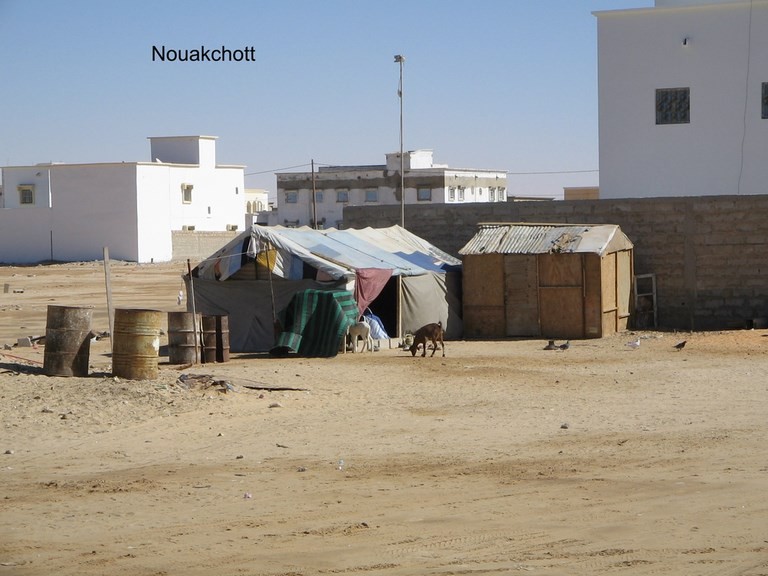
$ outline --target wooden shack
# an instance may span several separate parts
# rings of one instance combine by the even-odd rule
[[[625,330],[629,319],[633,272],[633,244],[617,225],[538,224],[526,223],[480,223],[476,235],[460,250],[463,260],[463,309],[464,335],[468,338],[497,338],[523,336],[563,339],[598,338]]]

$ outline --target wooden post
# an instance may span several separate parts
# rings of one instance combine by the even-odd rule
[[[195,355],[195,364],[199,363],[199,336],[194,290],[194,286],[190,261],[191,260],[187,259],[187,265],[188,269],[190,293],[189,296],[191,304],[193,316],[194,347]]]
[[[111,280],[110,271],[110,260],[108,247],[104,246],[103,249],[103,256],[105,279],[107,306],[110,340],[110,349],[113,353],[114,335],[114,310],[112,302]]]

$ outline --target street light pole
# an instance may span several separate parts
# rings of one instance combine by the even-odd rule
[[[400,185],[401,197],[400,201],[401,207],[401,227],[405,228],[404,209],[405,202],[404,175],[403,135],[403,65],[406,59],[401,55],[394,55],[394,61],[399,64],[399,83],[398,94],[400,102],[400,122],[399,126],[400,142]]]

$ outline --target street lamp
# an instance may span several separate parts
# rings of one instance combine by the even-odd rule
[[[399,63],[399,82],[398,93],[400,104],[400,166],[401,214],[401,227],[405,228],[404,211],[405,202],[404,197],[405,192],[404,187],[404,167],[403,144],[403,65],[406,59],[401,55],[394,55],[394,62]]]

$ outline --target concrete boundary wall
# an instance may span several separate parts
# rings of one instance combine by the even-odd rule
[[[478,222],[516,222],[618,224],[634,244],[635,274],[656,273],[658,322],[660,328],[686,330],[710,330],[752,327],[754,319],[768,318],[768,195],[751,195],[601,200],[514,202],[496,204],[405,206],[405,223],[408,230],[455,256],[460,248],[473,236]],[[347,207],[344,211],[345,227],[353,228],[389,226],[400,222],[400,206]]]
[[[242,232],[235,231],[231,232],[199,231],[172,231],[173,261],[181,261],[189,259],[194,266],[202,260],[208,257],[237,236]]]

